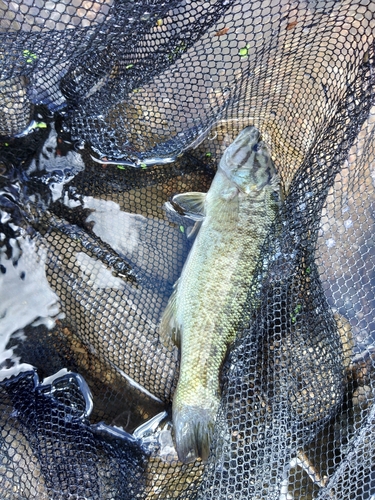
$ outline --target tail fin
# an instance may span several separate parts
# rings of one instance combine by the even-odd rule
[[[209,408],[205,408],[197,406],[183,406],[177,409],[173,409],[173,420],[176,443],[177,453],[180,461],[184,463],[188,463],[193,461],[199,457],[205,462],[208,458],[216,418],[217,408],[214,404]]]

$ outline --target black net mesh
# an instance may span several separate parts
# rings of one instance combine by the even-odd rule
[[[249,1],[241,0],[174,1],[77,0],[69,1],[0,0],[0,499],[171,499],[325,499],[375,500],[374,411],[375,369],[374,306],[374,138],[375,4],[370,1]],[[172,400],[179,379],[180,349],[159,337],[160,321],[194,242],[195,218],[171,199],[176,193],[208,192],[225,148],[248,126],[254,126],[262,133],[281,181],[282,201],[255,258],[252,275],[239,277],[238,289],[247,291],[236,325],[236,335],[220,370],[220,401],[208,459],[182,463],[177,456]],[[250,213],[246,225],[261,224]]]

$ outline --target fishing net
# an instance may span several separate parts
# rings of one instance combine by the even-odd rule
[[[5,499],[196,499],[375,499],[374,412],[375,369],[374,306],[374,137],[375,5],[367,0],[278,1],[212,0],[203,1],[65,0],[46,1],[0,0],[0,407],[0,498]],[[177,193],[208,190],[225,147],[249,124],[258,128],[268,146],[281,181],[283,202],[260,252],[234,342],[221,369],[221,401],[208,460],[182,464],[176,455],[171,405],[179,374],[180,353],[176,346],[163,344],[159,337],[159,321],[193,244],[193,221],[182,210],[166,211],[165,204]]]

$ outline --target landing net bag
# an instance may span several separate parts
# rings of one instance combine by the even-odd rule
[[[375,3],[368,1],[254,1],[236,0],[180,1],[58,0],[54,1],[0,0],[0,499],[22,500],[192,499],[321,500],[335,499],[374,500],[375,492],[374,203],[375,172],[374,157],[374,56]],[[168,346],[159,336],[160,320],[194,242],[195,222],[181,208],[166,209],[175,194],[208,191],[225,148],[249,125],[259,129],[279,176],[282,194],[279,211],[260,250],[236,333],[220,372],[221,397],[208,460],[178,461],[172,417],[172,401],[179,376],[180,351],[171,341]]]

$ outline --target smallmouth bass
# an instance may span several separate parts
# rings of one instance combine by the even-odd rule
[[[234,340],[261,247],[278,210],[281,193],[277,174],[268,150],[256,128],[251,126],[245,128],[225,151],[219,164],[217,172],[207,193],[187,193],[174,196],[173,202],[181,206],[185,213],[198,222],[201,226],[167,306],[162,316],[159,331],[162,342],[167,343],[171,339],[181,349],[180,375],[174,396],[172,413],[177,451],[180,461],[187,463],[199,457],[207,461],[215,421],[220,399],[219,373],[229,344]]]

